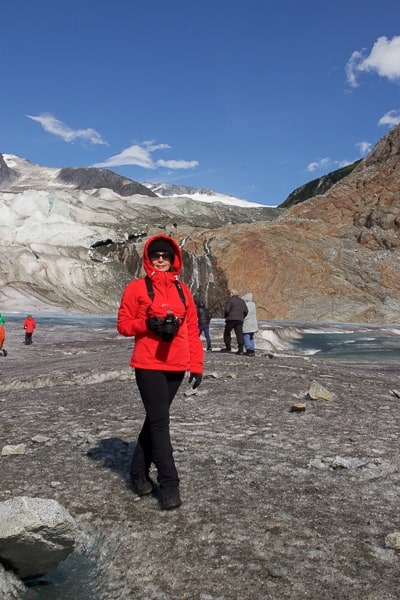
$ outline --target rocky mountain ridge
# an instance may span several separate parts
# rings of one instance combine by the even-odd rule
[[[8,172],[0,162],[0,223],[2,253],[6,256],[0,267],[0,307],[4,308],[16,292],[66,309],[93,312],[115,312],[123,287],[130,278],[141,275],[141,254],[145,238],[159,232],[168,233],[181,244],[184,257],[183,279],[189,284],[195,296],[208,302],[214,315],[221,317],[223,303],[228,287],[236,287],[242,294],[252,291],[260,319],[386,323],[397,323],[400,319],[399,285],[400,163],[400,129],[399,125],[381,139],[369,155],[325,192],[286,209],[227,205],[217,202],[202,202],[186,197],[156,198],[139,194],[124,196],[106,187],[82,190],[76,177],[73,184],[48,179],[45,189],[17,189],[15,170],[8,159]],[[63,223],[62,236],[56,227],[55,223]],[[52,225],[53,235],[50,241],[48,234]]]
[[[181,185],[165,183],[157,183],[146,182],[144,185],[160,196],[166,196],[187,195],[191,195],[194,193],[199,193],[211,196],[215,194],[213,190],[206,188],[194,188],[190,186]]]
[[[324,194],[336,183],[351,173],[361,160],[358,160],[353,163],[331,172],[326,175],[315,179],[297,188],[292,192],[289,195],[284,202],[279,205],[279,208],[287,208],[305,201],[314,196]]]

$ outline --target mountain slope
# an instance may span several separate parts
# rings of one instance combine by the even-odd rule
[[[326,194],[316,196],[287,210],[274,222],[256,224],[250,228],[246,225],[215,235],[220,245],[218,249],[213,246],[212,251],[219,257],[218,265],[230,275],[230,281],[243,292],[251,290],[264,318],[298,320],[397,323],[400,317],[400,303],[398,292],[400,285],[399,256],[400,238],[400,125],[381,139],[371,153],[347,176],[330,188]],[[236,249],[228,260],[227,247]],[[243,261],[243,256],[249,256],[248,261]]]
[[[279,208],[290,208],[290,207],[305,201],[314,196],[326,193],[335,183],[348,176],[361,161],[362,160],[358,160],[353,163],[329,173],[319,178],[313,180],[297,188],[288,196],[284,202],[279,205]]]
[[[145,185],[160,197],[172,197],[189,198],[209,203],[210,202],[218,202],[232,206],[252,208],[266,208],[265,205],[259,204],[231,196],[226,195],[204,188],[194,188],[189,186],[161,183],[145,183]]]
[[[32,307],[47,305],[61,306],[69,310],[80,310],[92,312],[111,312],[116,310],[123,287],[133,275],[139,275],[141,263],[139,254],[142,241],[149,235],[161,231],[186,238],[195,227],[203,227],[212,230],[230,223],[254,222],[259,219],[277,218],[279,210],[264,206],[251,208],[229,205],[219,202],[206,203],[183,197],[159,197],[146,187],[103,169],[58,169],[42,167],[15,156],[4,154],[2,158],[2,175],[0,181],[0,247],[2,255],[0,266],[0,302],[3,307],[21,305],[21,299],[28,296]],[[186,277],[191,278],[195,267],[186,255]],[[125,195],[126,188],[140,193]]]
[[[35,168],[22,159],[4,154],[3,190],[0,194],[0,305],[4,312],[18,295],[30,297],[32,310],[42,302],[72,310],[94,312],[115,312],[126,281],[141,274],[141,255],[145,238],[159,232],[168,233],[181,244],[184,257],[183,277],[197,297],[208,301],[215,316],[222,316],[222,308],[228,287],[236,287],[242,294],[251,291],[258,308],[258,318],[290,320],[398,323],[400,319],[399,225],[400,221],[400,125],[381,139],[371,153],[348,174],[330,187],[328,191],[284,210],[230,205],[219,202],[202,202],[185,196],[156,198],[142,195],[123,196],[108,188],[85,190],[76,188],[82,183],[67,184],[58,178],[59,170],[40,169],[40,181],[35,181]]]

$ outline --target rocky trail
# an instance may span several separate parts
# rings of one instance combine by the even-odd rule
[[[161,512],[156,497],[136,498],[129,485],[129,461],[144,414],[128,362],[133,342],[110,329],[73,326],[40,326],[34,334],[32,346],[24,346],[21,326],[7,325],[7,357],[0,357],[0,450],[7,445],[25,444],[25,454],[0,456],[1,502],[20,495],[57,499],[79,523],[80,533],[76,550],[58,569],[29,588],[21,598],[195,600],[271,599],[356,600],[391,600],[399,597],[400,551],[388,544],[389,535],[400,531],[400,461],[399,452],[400,400],[394,392],[399,385],[399,364],[344,364],[296,356],[276,356],[272,359],[263,351],[253,358],[215,352],[206,353],[204,382],[194,395],[184,383],[172,407],[171,432],[181,482],[182,508],[171,512]],[[307,395],[313,381],[328,390],[333,400],[311,400]],[[306,403],[305,412],[291,412],[294,403]],[[213,331],[214,337],[222,338],[222,331]]]

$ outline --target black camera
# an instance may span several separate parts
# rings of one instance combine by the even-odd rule
[[[168,311],[166,317],[150,317],[146,319],[146,324],[148,329],[153,333],[161,337],[162,340],[170,342],[174,338],[178,331],[180,326],[180,319],[174,315],[171,311]]]
[[[171,311],[168,311],[166,317],[164,321],[164,331],[161,336],[164,341],[170,341],[174,338],[178,331],[180,324],[179,318],[174,315]]]

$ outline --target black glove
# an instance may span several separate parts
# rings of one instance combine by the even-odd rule
[[[189,381],[188,379],[189,384],[193,382],[192,388],[195,389],[200,386],[202,379],[202,374],[196,373],[190,373]]]
[[[153,333],[160,336],[164,333],[165,329],[165,318],[153,317],[151,317],[146,319],[146,324],[148,329]]]

